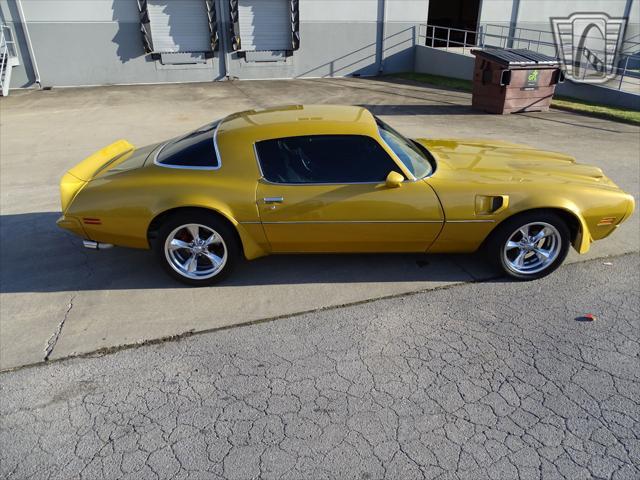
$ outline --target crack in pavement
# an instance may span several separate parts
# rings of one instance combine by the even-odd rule
[[[73,307],[73,302],[77,294],[74,294],[70,299],[66,310],[62,319],[58,324],[54,332],[49,338],[46,343],[44,351],[44,356],[43,360],[46,362],[52,354],[60,336],[65,323]]]
[[[122,343],[84,352],[76,352],[48,361],[49,355],[43,361],[30,363],[0,370],[0,374],[18,371],[23,369],[36,368],[47,363],[63,361],[74,358],[86,358],[109,355],[117,352],[141,347],[179,341],[194,336],[202,335],[234,329],[244,328],[313,313],[335,310],[390,299],[408,297],[425,293],[451,289],[471,284],[481,284],[498,280],[503,277],[498,273],[491,275],[478,276],[463,268],[454,254],[451,261],[470,276],[470,280],[453,282],[449,284],[380,296],[341,304],[329,305],[307,310],[261,318],[245,322],[198,330],[192,329],[160,337],[139,340],[131,343]],[[590,259],[579,260],[564,266],[585,264],[612,259],[618,259],[632,254],[637,255],[637,250],[613,255],[607,255]],[[72,300],[77,296],[78,292],[72,296]],[[55,336],[55,332],[50,340]]]
[[[263,479],[267,480],[366,479],[587,479],[636,480],[640,475],[640,298],[635,288],[640,278],[638,255],[629,255],[604,270],[600,260],[570,265],[543,280],[525,284],[510,282],[469,283],[450,288],[295,316],[288,319],[119,352],[113,355],[48,363],[43,368],[16,371],[0,375],[0,478],[97,479]],[[575,322],[576,313],[589,310],[599,314],[596,322]]]

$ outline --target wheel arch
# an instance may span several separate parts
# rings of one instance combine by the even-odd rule
[[[540,207],[538,208],[530,208],[518,211],[504,218],[498,223],[494,227],[484,240],[483,244],[487,242],[498,229],[505,222],[521,215],[537,212],[544,212],[553,213],[561,217],[569,229],[571,236],[571,244],[577,252],[582,254],[587,252],[591,243],[591,239],[587,224],[581,216],[576,212],[568,208],[558,207]]]
[[[157,237],[157,233],[163,223],[169,218],[175,215],[185,215],[196,212],[214,215],[229,226],[236,236],[236,240],[242,249],[245,258],[250,259],[256,258],[268,254],[242,226],[239,222],[222,212],[214,208],[198,206],[182,206],[167,209],[154,216],[147,228],[147,241],[152,248]]]

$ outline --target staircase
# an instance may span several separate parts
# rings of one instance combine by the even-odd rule
[[[0,96],[8,96],[13,66],[19,65],[19,61],[13,38],[13,33],[8,25],[0,24]]]

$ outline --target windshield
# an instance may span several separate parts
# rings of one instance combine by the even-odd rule
[[[376,121],[379,128],[380,135],[386,143],[394,152],[399,158],[410,172],[418,179],[428,176],[433,172],[433,168],[428,152],[419,145],[403,136],[388,125],[376,117]]]

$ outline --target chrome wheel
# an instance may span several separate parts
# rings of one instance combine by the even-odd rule
[[[562,238],[555,226],[545,222],[533,222],[521,226],[509,236],[502,253],[505,266],[517,274],[530,275],[540,272],[551,266],[557,258],[562,248]]]
[[[227,247],[221,235],[210,227],[200,224],[191,223],[176,227],[166,238],[164,248],[165,256],[171,267],[178,273],[187,278],[195,280],[204,280],[215,276],[224,268],[228,257]]]

